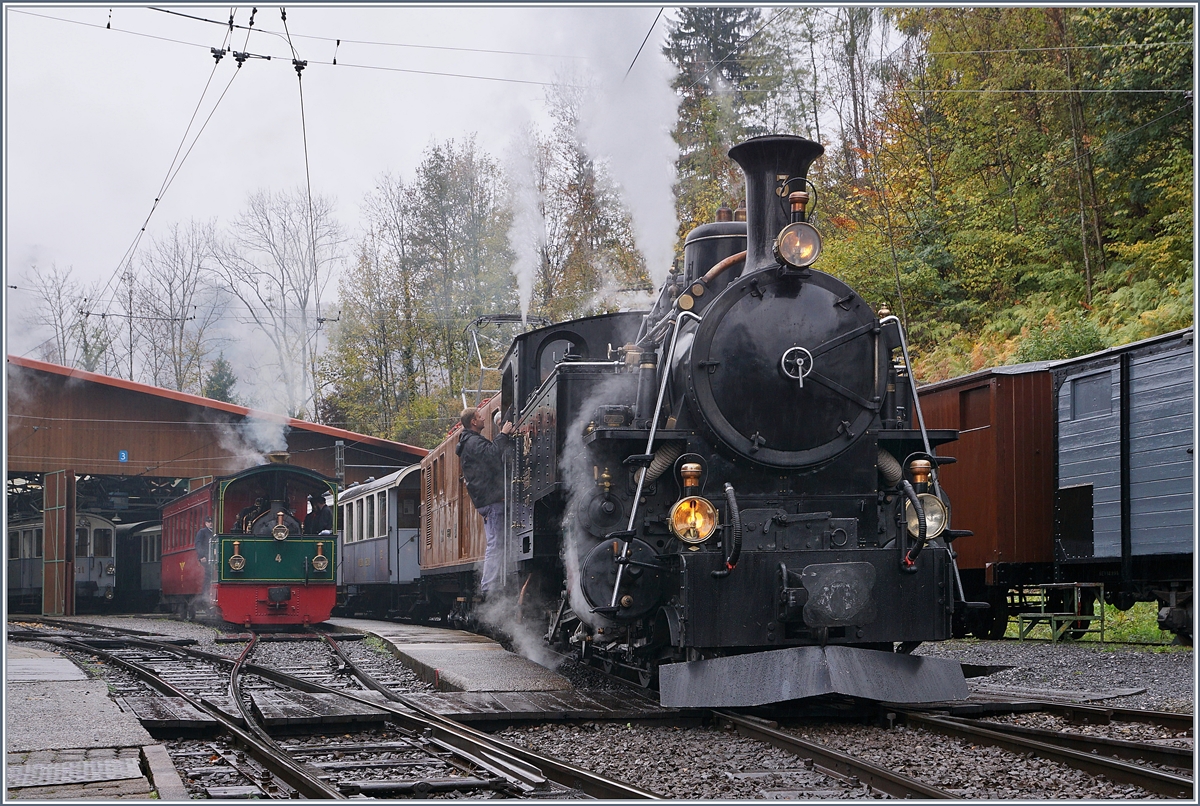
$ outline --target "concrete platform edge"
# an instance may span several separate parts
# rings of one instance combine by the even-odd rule
[[[434,686],[435,690],[448,691],[465,691],[466,687],[451,674],[447,677],[442,675],[439,669],[434,668],[403,651],[385,637],[366,629],[359,629],[339,624],[327,624],[326,627],[338,632],[355,633],[369,635],[379,639],[388,649],[389,653],[399,660],[415,672],[422,681]]]
[[[158,794],[160,801],[189,801],[189,794],[164,746],[160,744],[142,746],[142,754],[151,784]]]

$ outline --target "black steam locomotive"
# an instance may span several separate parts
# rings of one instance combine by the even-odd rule
[[[916,409],[903,335],[896,317],[874,311],[845,283],[813,268],[822,244],[810,216],[807,170],[824,148],[803,138],[770,135],[743,142],[729,151],[747,175],[746,207],[695,229],[687,236],[683,267],[666,282],[652,311],[590,317],[534,330],[517,338],[503,360],[500,411],[517,424],[506,529],[506,585],[520,591],[522,603],[548,613],[548,639],[650,685],[656,677],[665,706],[750,706],[831,692],[909,703],[963,697],[966,689],[958,664],[910,654],[919,643],[950,638],[952,614],[963,602],[949,542],[968,533],[950,529],[950,505],[937,483],[936,445],[955,440],[957,432],[925,430]]]

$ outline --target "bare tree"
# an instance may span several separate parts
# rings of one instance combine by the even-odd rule
[[[51,335],[35,348],[40,358],[50,362],[92,371],[108,372],[114,363],[113,346],[115,341],[111,321],[104,315],[90,311],[88,305],[100,295],[96,284],[84,289],[72,277],[73,267],[62,270],[53,264],[49,271],[41,271],[35,266],[30,268],[22,280],[22,284],[32,290],[37,300],[24,317],[28,324],[48,328]]]
[[[274,353],[268,367],[276,372],[281,400],[289,416],[303,416],[315,411],[315,384],[318,334],[321,322],[320,302],[335,264],[341,259],[344,236],[333,214],[334,202],[327,197],[314,197],[310,203],[304,190],[289,192],[260,191],[251,196],[243,213],[232,223],[229,239],[214,249],[215,273],[242,305],[249,322],[265,335]]]
[[[143,260],[137,298],[139,311],[138,326],[146,340],[145,371],[154,385],[200,394],[203,387],[202,370],[211,351],[210,334],[224,307],[219,290],[207,282],[209,275],[206,269],[212,266],[215,240],[214,223],[192,221],[185,227],[173,224],[164,237],[156,240]]]

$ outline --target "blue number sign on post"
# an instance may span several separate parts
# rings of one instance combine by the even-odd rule
[[[128,462],[129,454],[127,450],[120,450],[118,453],[118,457],[120,462],[124,463]]]

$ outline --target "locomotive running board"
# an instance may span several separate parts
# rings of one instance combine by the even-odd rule
[[[899,704],[911,704],[966,699],[968,691],[961,665],[954,660],[840,646],[788,648],[698,661],[666,664],[659,668],[660,701],[663,707],[700,708],[747,707],[829,694],[838,694]]]

